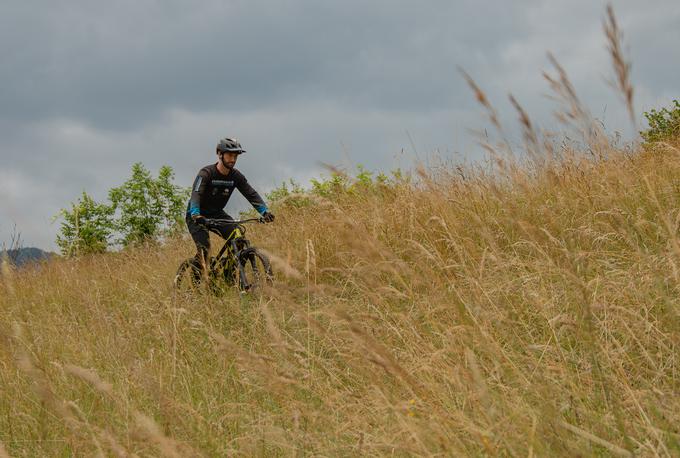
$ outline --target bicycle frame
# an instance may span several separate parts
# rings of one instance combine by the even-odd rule
[[[234,268],[238,266],[240,276],[243,277],[243,267],[239,261],[242,252],[250,248],[250,241],[245,238],[245,228],[240,224],[252,222],[264,222],[262,218],[252,218],[243,220],[213,219],[208,220],[209,224],[222,223],[235,224],[236,226],[226,239],[222,247],[215,256],[210,259],[209,272],[215,272],[221,259],[226,258],[228,263],[224,268]],[[208,226],[208,230],[215,233],[221,237],[221,234],[217,228]]]
[[[244,236],[244,231],[242,227],[237,225],[237,226],[226,239],[223,245],[216,255],[211,259],[210,270],[214,270],[217,264],[227,251],[230,256],[227,257],[229,264],[233,264],[238,258],[242,251],[250,247],[250,243]],[[243,246],[239,249],[238,242],[240,242]],[[211,231],[220,235],[216,230]]]

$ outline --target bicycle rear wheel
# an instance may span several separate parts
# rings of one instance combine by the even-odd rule
[[[201,281],[201,271],[195,264],[194,258],[189,258],[181,263],[178,269],[173,282],[175,289],[179,291],[194,291],[199,288]]]
[[[255,248],[251,247],[241,252],[239,258],[239,287],[242,292],[255,292],[260,291],[263,287],[273,285],[273,273],[269,259],[261,252]]]

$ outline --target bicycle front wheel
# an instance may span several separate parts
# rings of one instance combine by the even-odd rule
[[[261,252],[255,248],[251,247],[241,252],[239,256],[239,286],[242,292],[255,292],[273,284],[273,273],[269,259]]]
[[[173,282],[175,289],[179,291],[193,291],[199,288],[201,280],[201,271],[195,264],[194,258],[189,258],[182,262],[179,267]]]

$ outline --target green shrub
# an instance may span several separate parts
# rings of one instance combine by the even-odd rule
[[[109,191],[109,197],[116,212],[115,228],[122,237],[118,241],[125,246],[155,239],[176,227],[182,219],[188,195],[188,191],[172,183],[174,175],[172,168],[165,166],[161,167],[157,178],[153,178],[148,170],[140,163],[135,163],[132,168],[132,176],[124,184]]]
[[[646,131],[639,132],[644,140],[649,143],[663,141],[680,136],[680,102],[674,99],[673,104],[674,106],[669,109],[665,108],[658,110],[653,109],[643,114],[648,121],[649,127]]]
[[[75,203],[71,203],[71,209],[62,209],[57,216],[62,218],[60,232],[57,236],[56,242],[64,256],[68,257],[105,252],[108,246],[110,238],[114,232],[113,213],[113,208],[108,205],[98,203],[84,191],[81,196]]]
[[[299,208],[310,205],[311,201],[307,196],[307,191],[298,183],[294,179],[289,179],[288,182],[284,182],[278,187],[266,194],[266,200],[273,205],[284,205]]]
[[[62,219],[61,227],[56,242],[64,256],[75,256],[106,251],[112,242],[126,246],[137,243],[156,239],[177,229],[184,215],[184,208],[189,195],[189,190],[175,185],[172,181],[174,174],[172,168],[165,166],[161,167],[157,178],[153,178],[148,170],[140,162],[132,166],[132,176],[119,187],[112,188],[109,192],[110,204],[96,203],[86,192],[68,209],[62,209],[56,217]]]
[[[292,179],[287,182],[282,182],[280,186],[266,194],[267,201],[272,205],[294,207],[299,208],[311,205],[315,202],[314,195],[326,199],[333,199],[341,196],[380,192],[386,188],[405,183],[410,182],[410,178],[402,173],[400,169],[393,170],[390,177],[382,172],[378,173],[367,170],[362,164],[358,164],[354,176],[338,171],[333,170],[329,176],[322,175],[318,178],[312,178],[310,182],[311,188],[304,187]]]

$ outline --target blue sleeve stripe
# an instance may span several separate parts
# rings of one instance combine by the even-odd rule
[[[190,203],[189,209],[189,213],[191,216],[200,214],[200,208],[194,204],[192,203]]]
[[[266,205],[259,205],[254,208],[262,215],[268,211],[268,209]]]

